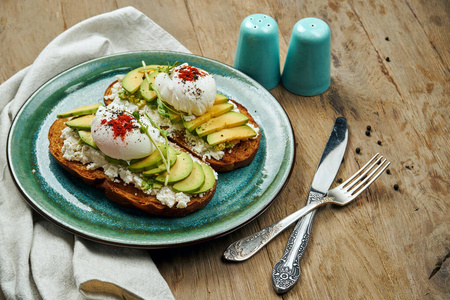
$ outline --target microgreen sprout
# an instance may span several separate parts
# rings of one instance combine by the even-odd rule
[[[149,81],[149,89],[153,90],[151,89],[153,89],[151,81],[149,77],[148,72],[144,72],[145,76],[147,80],[148,83]],[[145,62],[143,60],[142,62],[144,69],[146,66]]]
[[[166,73],[169,74],[172,70],[174,68],[179,64],[179,61],[176,61],[175,63],[171,65],[168,63],[167,62],[167,66],[159,67],[157,67],[158,72],[162,73]],[[148,72],[145,71],[144,73],[146,78],[150,85],[149,84],[149,88],[154,90],[152,86],[152,84],[149,77]],[[144,69],[146,66],[146,64],[143,60],[142,62]]]
[[[140,116],[138,112],[136,111],[135,110],[132,114],[132,115],[139,123],[140,119]]]
[[[170,117],[167,111],[171,112],[174,114],[178,115],[183,118],[183,114],[182,113],[175,110],[163,102],[162,98],[158,90],[154,89],[157,95],[157,103],[158,113],[163,116],[168,117]]]
[[[167,186],[170,173],[169,149],[168,141],[167,137],[168,133],[167,131],[161,128],[153,122],[153,121],[145,112],[145,116],[149,119],[151,124],[157,129],[158,129],[160,133],[164,138],[165,139],[166,157],[164,155],[162,151],[158,146],[155,141],[150,134],[148,130],[148,126],[144,126],[140,119],[140,114],[136,111],[132,113],[133,117],[136,119],[140,126],[140,131],[148,136],[153,145],[154,145],[159,152],[160,155],[166,168],[166,172],[165,185]]]
[[[156,180],[149,178],[147,178],[143,180],[141,186],[142,190],[147,190],[151,188],[160,188],[161,186],[159,182],[155,181]]]
[[[143,180],[142,183],[142,188],[143,190],[147,190],[153,186],[153,181],[149,180]]]
[[[157,106],[159,114],[163,116],[168,117],[167,111],[169,111],[182,117],[183,117],[183,114],[173,109],[163,102],[162,99],[161,95],[158,90],[154,88],[150,80],[149,76],[147,72],[144,72],[146,78],[149,83],[149,87],[150,89],[155,91],[157,95]],[[171,65],[168,62],[167,66],[162,67],[158,67],[158,71],[162,73],[163,72],[168,73],[179,64],[179,61],[176,61],[175,63]],[[144,61],[142,61],[143,66],[146,67],[146,65]]]
[[[175,62],[171,65],[167,62],[167,66],[162,67],[158,67],[158,71],[167,73],[168,75],[172,69],[176,67],[179,63],[179,61],[177,61]]]
[[[168,135],[168,131],[162,128],[158,125],[149,117],[147,113],[145,113],[145,115],[149,120],[153,127],[157,128],[162,136],[163,136],[165,140],[166,156],[166,161],[164,162],[166,167],[167,173],[165,185],[167,185],[168,175],[169,177],[170,171],[170,163],[169,154]]]

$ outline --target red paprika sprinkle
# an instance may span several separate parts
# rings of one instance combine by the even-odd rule
[[[198,79],[200,77],[202,77],[206,75],[206,73],[194,67],[190,66],[184,66],[186,67],[181,67],[178,71],[178,77],[183,80],[188,81],[194,81]]]
[[[126,114],[122,114],[116,117],[118,118],[116,118],[109,121],[107,123],[112,129],[114,133],[114,138],[121,137],[122,141],[124,141],[125,135],[133,129],[132,118],[132,117]]]

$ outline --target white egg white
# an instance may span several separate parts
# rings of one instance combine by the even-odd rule
[[[213,106],[217,90],[216,82],[211,74],[199,68],[191,67],[186,63],[173,69],[170,75],[166,73],[161,73],[156,77],[154,86],[160,94],[163,101],[173,106],[176,110],[184,112],[191,115],[200,116],[207,112]],[[201,73],[193,79],[187,80],[183,78],[182,73],[192,69],[196,69]]]
[[[91,124],[91,133],[94,141],[99,149],[106,155],[113,158],[128,161],[135,159],[146,157],[156,150],[154,145],[146,134],[141,132],[139,124],[135,118],[128,114],[131,118],[130,122],[132,126],[131,130],[127,130],[125,134],[118,136],[113,129],[110,121],[114,120],[118,120],[120,115],[125,112],[114,105],[110,105],[105,107],[100,107],[96,113],[96,115]],[[152,127],[146,117],[141,117],[140,119],[143,124],[148,127],[150,135],[157,141],[161,139],[159,131],[156,128]]]

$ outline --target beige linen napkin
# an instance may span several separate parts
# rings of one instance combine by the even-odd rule
[[[34,214],[15,185],[9,171],[6,156],[6,146],[9,129],[15,116],[22,105],[33,92],[49,79],[72,66],[91,59],[115,53],[136,50],[168,50],[184,52],[190,52],[160,27],[139,11],[131,7],[128,7],[94,17],[77,24],[60,35],[45,48],[32,65],[24,69],[0,85],[0,281],[0,299],[85,299],[174,299],[171,291],[157,269],[147,251],[122,248],[104,245],[79,238],[61,229],[52,223]]]

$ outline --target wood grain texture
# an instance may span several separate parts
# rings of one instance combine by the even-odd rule
[[[66,29],[87,18],[125,6],[132,5],[147,15],[194,53],[232,65],[241,20],[252,13],[265,13],[275,18],[279,25],[281,62],[284,63],[293,25],[303,17],[318,17],[330,25],[332,43],[331,86],[325,93],[312,97],[301,97],[288,92],[280,85],[270,91],[284,108],[291,121],[296,140],[296,158],[294,168],[287,185],[267,210],[257,219],[231,234],[202,244],[176,249],[149,251],[177,299],[447,299],[450,295],[450,254],[449,169],[450,40],[449,29],[450,2],[445,0],[371,1],[349,0],[279,0],[245,1],[238,0],[79,1],[35,0],[31,8],[28,1],[4,1],[0,2],[0,82],[4,81],[21,69],[29,65],[51,40]],[[349,177],[375,153],[379,152],[391,161],[390,174],[384,174],[352,204],[343,208],[328,206],[317,212],[308,247],[301,261],[301,279],[290,293],[278,297],[272,289],[270,275],[274,264],[280,259],[290,232],[283,233],[253,258],[243,263],[226,263],[221,258],[224,249],[232,242],[267,226],[302,207],[319,159],[334,121],[339,115],[347,118],[350,132],[348,148],[336,179]],[[372,128],[369,137],[365,134],[368,124]],[[359,154],[355,153],[357,146],[362,150]]]

